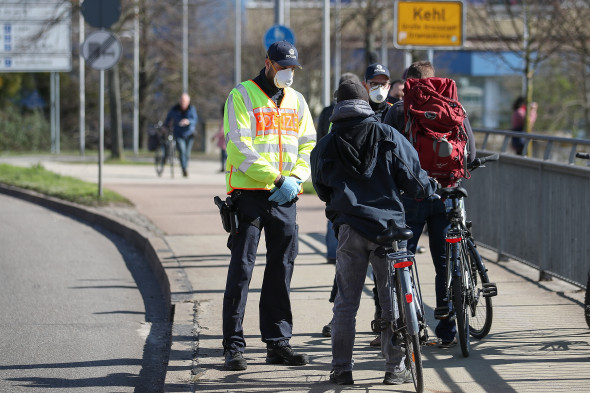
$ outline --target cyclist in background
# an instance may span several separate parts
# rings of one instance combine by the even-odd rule
[[[190,104],[190,97],[187,93],[183,93],[180,98],[178,103],[171,108],[168,113],[164,122],[164,126],[173,128],[173,135],[176,141],[176,147],[178,152],[184,178],[188,176],[188,163],[190,159],[190,154],[194,140],[195,127],[198,120],[198,116],[195,107]]]

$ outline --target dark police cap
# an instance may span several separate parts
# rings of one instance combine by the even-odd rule
[[[285,40],[281,40],[271,44],[267,52],[267,57],[272,61],[284,67],[295,66],[302,68],[298,61],[298,52],[294,45],[289,42]]]

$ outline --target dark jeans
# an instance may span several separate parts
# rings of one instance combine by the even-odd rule
[[[296,204],[292,202],[280,206],[276,203],[268,201],[269,191],[238,191],[232,193],[232,199],[237,206],[240,216],[239,233],[230,236],[228,242],[231,253],[223,302],[223,345],[227,350],[243,352],[246,345],[242,324],[247,300],[249,285],[251,279],[262,228],[265,232],[266,246],[266,263],[259,305],[261,339],[270,347],[287,345],[292,335],[292,316],[290,300],[290,284],[293,271],[294,261],[298,252],[298,227],[296,223]]]
[[[410,252],[415,253],[419,239],[426,223],[428,228],[429,244],[431,254],[436,274],[435,281],[436,301],[437,307],[443,306],[448,304],[446,289],[446,246],[445,237],[450,225],[447,216],[447,208],[441,199],[432,197],[419,202],[409,198],[402,197],[402,201],[406,215],[406,223],[414,233],[413,238],[408,241],[407,247]],[[445,341],[450,341],[455,337],[456,331],[456,326],[454,320],[446,319],[440,320],[435,330],[436,336]]]
[[[188,163],[190,159],[190,154],[194,140],[194,134],[187,137],[176,137],[176,146],[179,156],[180,163],[183,170],[187,170]]]

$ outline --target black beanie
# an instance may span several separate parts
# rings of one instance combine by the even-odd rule
[[[340,102],[346,100],[351,100],[355,99],[362,100],[369,102],[369,97],[367,92],[364,86],[359,82],[350,79],[342,82],[338,88],[336,96],[337,102]]]

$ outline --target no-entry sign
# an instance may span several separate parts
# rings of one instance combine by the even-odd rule
[[[398,1],[396,5],[396,20],[394,32],[394,45],[398,48],[417,48],[458,49],[463,46],[464,36],[464,6],[463,1]]]

